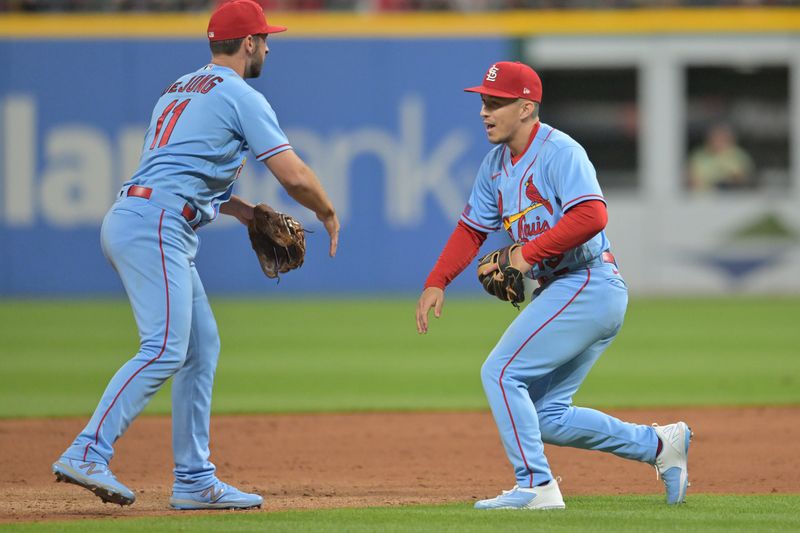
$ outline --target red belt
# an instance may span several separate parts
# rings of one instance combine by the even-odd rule
[[[610,251],[604,251],[601,256],[603,262],[606,263],[615,264],[613,265],[618,266],[614,256]]]
[[[540,287],[556,278],[564,275],[572,271],[568,268],[565,268],[554,272],[548,276],[543,276],[537,279],[538,284],[539,282]],[[599,259],[604,263],[614,264],[618,269],[614,255],[609,251],[603,251]]]
[[[128,188],[126,195],[141,198],[150,199],[154,189],[148,187],[133,185]],[[187,202],[182,209],[181,214],[186,221],[190,223],[196,218],[196,210]]]

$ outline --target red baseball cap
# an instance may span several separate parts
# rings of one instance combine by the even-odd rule
[[[529,66],[519,62],[504,62],[496,62],[488,69],[481,85],[464,89],[467,92],[474,92],[491,96],[506,98],[521,98],[541,103],[542,95],[542,83],[537,73]]]
[[[286,31],[287,27],[268,24],[261,6],[252,0],[233,0],[219,5],[210,18],[207,31],[209,41],[218,41],[241,38],[250,35],[268,34]]]

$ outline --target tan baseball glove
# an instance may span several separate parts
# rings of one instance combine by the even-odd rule
[[[289,215],[277,212],[265,204],[261,203],[255,206],[253,219],[249,221],[248,232],[252,245],[264,274],[270,278],[277,278],[282,274],[298,268],[303,265],[306,247],[305,240],[305,232],[300,222]]]
[[[491,252],[480,259],[477,270],[478,278],[484,289],[491,295],[496,297],[502,301],[509,301],[517,308],[525,300],[523,274],[516,268],[511,265],[510,257],[513,250],[521,246],[516,243]]]

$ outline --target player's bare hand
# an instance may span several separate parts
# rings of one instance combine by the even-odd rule
[[[512,252],[510,258],[510,262],[511,266],[515,268],[524,274],[528,272],[532,269],[532,265],[528,263],[525,260],[522,253],[522,247],[516,247]]]
[[[428,315],[431,308],[434,308],[434,317],[440,318],[444,300],[444,291],[437,287],[427,287],[422,293],[419,299],[416,312],[417,329],[420,334],[426,333],[428,329]]]
[[[318,215],[317,217],[323,224],[330,237],[330,246],[329,253],[330,257],[334,257],[337,251],[340,228],[340,223],[335,212],[332,211],[329,215]]]

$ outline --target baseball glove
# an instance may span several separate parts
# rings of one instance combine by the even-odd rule
[[[477,270],[478,278],[484,289],[491,295],[496,297],[502,301],[510,301],[518,310],[520,303],[524,302],[525,297],[524,292],[523,274],[511,265],[510,257],[513,250],[521,246],[515,243],[487,254],[480,259]],[[496,265],[496,269],[491,268]]]
[[[261,203],[254,207],[254,215],[248,224],[248,232],[252,245],[264,274],[270,278],[278,278],[282,274],[300,267],[304,263],[305,249],[305,232],[300,222],[289,215],[277,212],[265,204]]]

